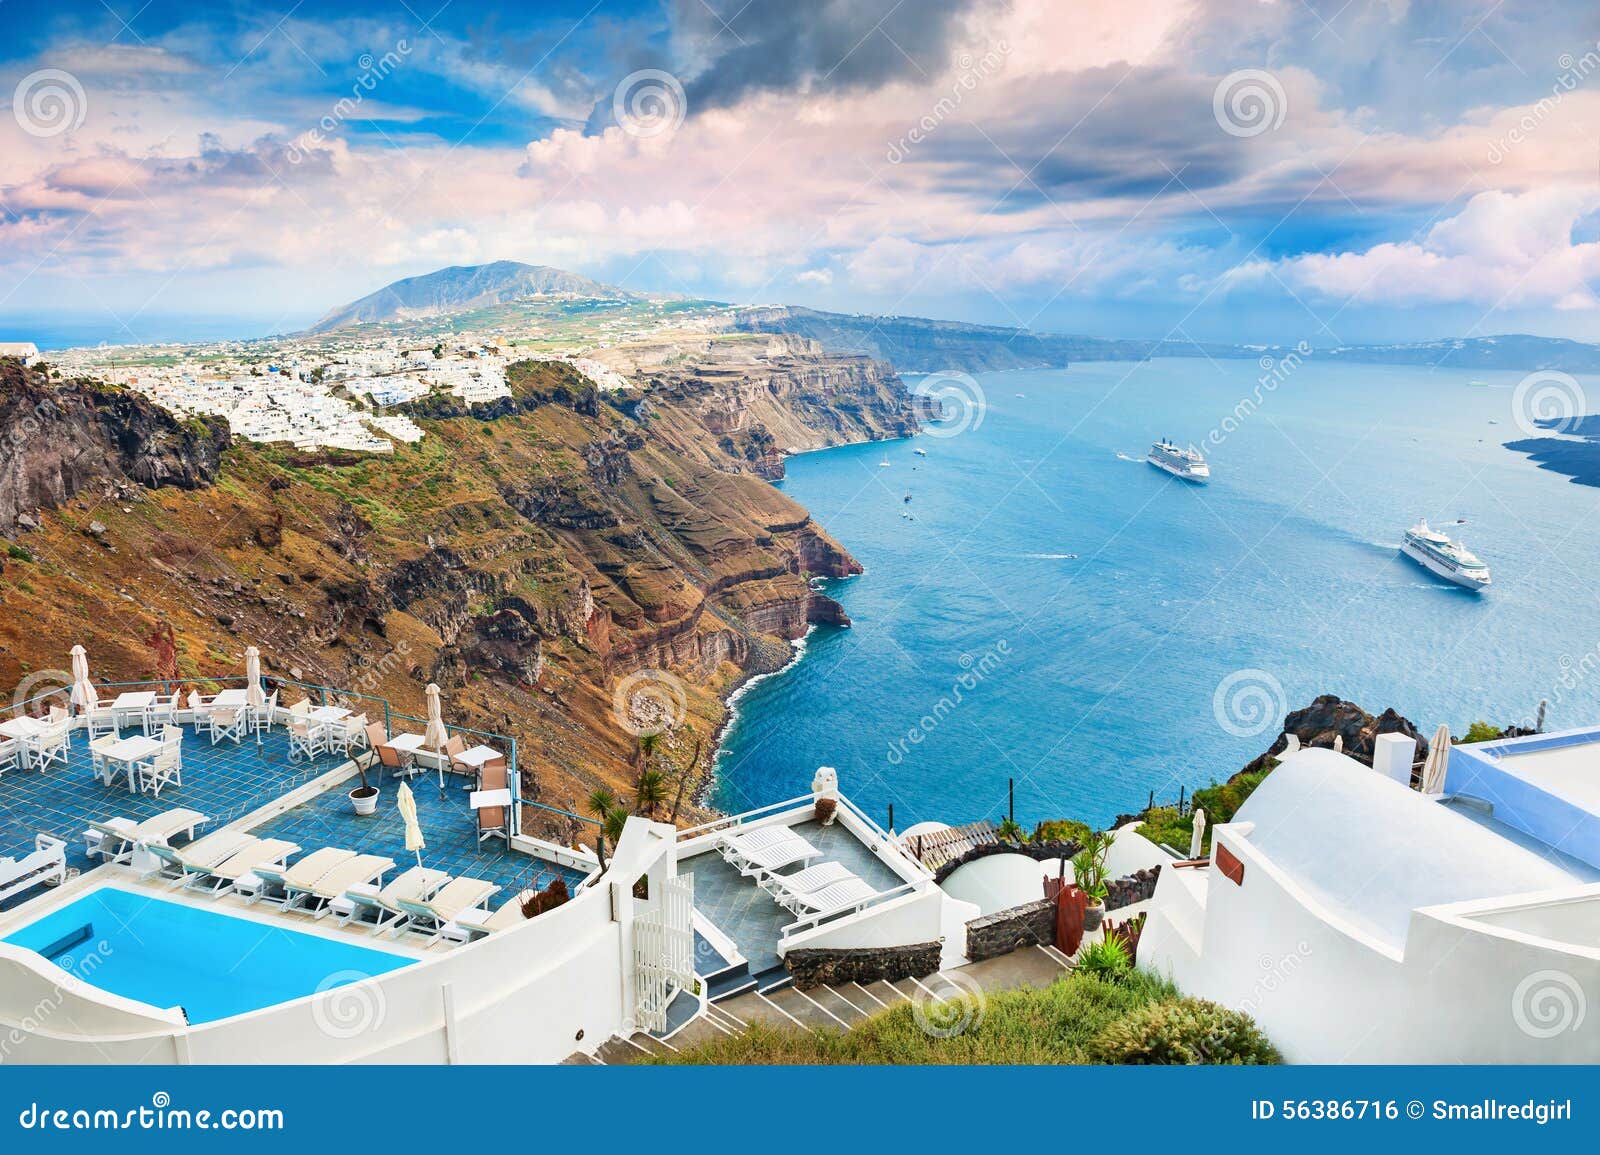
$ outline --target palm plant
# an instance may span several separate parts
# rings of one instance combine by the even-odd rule
[[[996,833],[999,840],[1019,845],[1024,839],[1023,827],[1010,816],[1001,821],[997,829]]]
[[[610,816],[618,807],[618,798],[606,787],[599,787],[590,793],[585,803],[586,807],[601,822],[601,831],[597,841],[597,852],[601,870],[604,871],[606,864],[606,824]]]
[[[656,770],[646,769],[639,776],[636,786],[635,813],[642,814],[648,813],[653,819],[657,807],[667,800],[668,789],[667,782],[664,774]]]

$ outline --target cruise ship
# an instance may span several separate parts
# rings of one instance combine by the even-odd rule
[[[1209,465],[1197,450],[1181,448],[1167,438],[1152,445],[1147,458],[1149,463],[1183,480],[1199,484],[1208,482],[1210,475]]]
[[[1461,544],[1453,541],[1446,534],[1430,528],[1424,518],[1405,533],[1400,551],[1435,574],[1463,587],[1475,590],[1486,588],[1491,582],[1489,568]]]

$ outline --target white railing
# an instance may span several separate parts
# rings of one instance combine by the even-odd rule
[[[923,884],[918,882],[906,882],[889,890],[878,892],[870,897],[849,905],[809,915],[785,926],[780,940],[785,943],[795,935],[833,921],[884,905],[889,902],[916,893]]]
[[[760,818],[770,817],[783,811],[813,806],[815,796],[808,794],[730,816],[725,816],[698,826],[679,831],[676,836],[679,844],[723,830],[745,825]]]

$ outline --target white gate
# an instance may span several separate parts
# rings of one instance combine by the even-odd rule
[[[662,888],[663,892],[651,911],[634,922],[634,953],[637,1025],[639,1029],[649,1033],[658,1033],[666,1029],[668,1008],[679,991],[693,984],[693,875],[685,875],[668,880]]]

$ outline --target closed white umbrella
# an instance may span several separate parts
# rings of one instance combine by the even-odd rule
[[[448,740],[448,734],[442,718],[442,709],[439,686],[431,682],[426,688],[428,718],[424,738],[424,746],[434,750],[442,750]]]
[[[1423,770],[1421,781],[1421,792],[1427,795],[1443,795],[1447,765],[1451,742],[1448,726],[1442,724],[1435,733]]]
[[[405,849],[416,853],[418,866],[422,865],[420,851],[425,848],[425,841],[418,819],[415,798],[408,784],[402,781],[398,788],[397,805],[405,825]]]
[[[1204,834],[1207,822],[1206,815],[1203,808],[1196,808],[1193,813],[1193,830],[1189,855],[1190,859],[1197,859],[1201,857],[1203,852]]]
[[[260,654],[258,647],[252,646],[245,651],[246,702],[250,708],[259,708],[265,705],[266,695],[261,681]]]
[[[86,649],[81,645],[75,645],[70,652],[73,678],[73,684],[71,688],[71,701],[84,714],[98,707],[98,694],[90,679]]]

